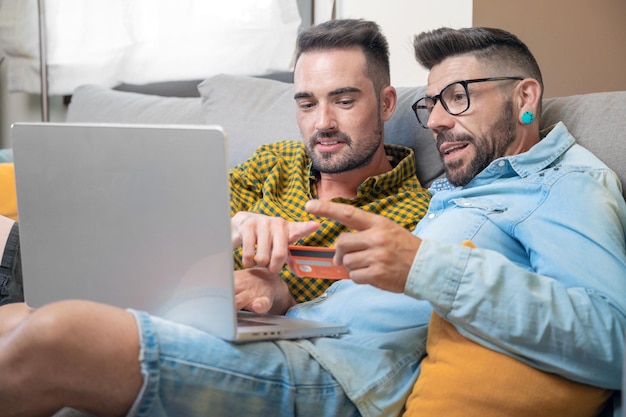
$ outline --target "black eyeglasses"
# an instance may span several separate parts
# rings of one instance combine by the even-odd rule
[[[491,77],[489,78],[473,79],[454,82],[444,87],[438,95],[422,97],[413,104],[412,108],[415,113],[419,123],[424,128],[428,128],[428,122],[430,115],[439,100],[443,107],[449,114],[454,116],[462,114],[470,108],[470,96],[467,88],[468,84],[494,81],[523,80],[523,77]]]

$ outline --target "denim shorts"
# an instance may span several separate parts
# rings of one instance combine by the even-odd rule
[[[136,316],[139,331],[141,348],[139,358],[144,379],[143,386],[128,416],[174,417],[213,416],[359,416],[359,412],[330,373],[325,370],[295,341],[276,341],[233,344],[196,329],[157,318],[136,310],[128,310]]]
[[[6,242],[5,249],[0,262],[0,306],[6,304],[24,301],[20,249],[18,223],[14,223]]]

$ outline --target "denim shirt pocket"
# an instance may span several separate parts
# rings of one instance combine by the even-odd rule
[[[471,240],[478,246],[482,246],[493,237],[495,232],[502,226],[501,222],[505,219],[497,215],[507,212],[508,206],[502,201],[498,201],[491,198],[477,197],[469,198],[457,198],[450,201],[455,210],[452,211],[462,210],[463,215],[450,218],[448,226],[451,226],[457,232],[455,233],[457,241],[466,240]]]
[[[475,209],[482,213],[487,215],[493,213],[502,213],[507,210],[508,206],[502,202],[486,198],[478,197],[473,198],[458,198],[451,200],[452,204],[459,208],[468,208]]]

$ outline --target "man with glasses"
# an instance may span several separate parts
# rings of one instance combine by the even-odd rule
[[[626,208],[617,175],[577,143],[561,122],[543,133],[539,129],[543,84],[539,67],[526,46],[513,35],[502,30],[479,28],[455,30],[445,28],[417,35],[414,44],[417,60],[429,70],[427,94],[412,105],[421,126],[432,131],[447,173],[437,186],[428,212],[412,234],[375,215],[329,202],[311,201],[306,205],[309,212],[337,220],[361,231],[343,235],[337,240],[335,261],[348,267],[352,280],[429,301],[435,310],[429,325],[428,355],[421,364],[421,373],[407,407],[412,415],[480,416],[491,415],[597,415],[607,398],[620,387],[626,323]]]
[[[42,415],[65,403],[101,415],[148,415],[399,416],[419,374],[407,413],[454,416],[541,415],[544,407],[555,415],[593,415],[620,381],[626,296],[624,288],[626,209],[616,176],[585,150],[580,148],[561,124],[540,140],[537,124],[542,90],[539,69],[524,44],[507,32],[478,28],[455,31],[446,29],[419,35],[414,43],[418,60],[430,69],[426,115],[420,112],[420,121],[433,131],[446,167],[451,190],[436,193],[430,208],[414,234],[390,220],[349,205],[314,199],[306,204],[309,213],[332,218],[360,231],[339,236],[336,259],[350,269],[350,280],[336,281],[320,299],[291,308],[289,315],[347,323],[350,332],[339,337],[232,345],[201,332],[140,314],[137,324],[127,311],[103,305],[75,303],[40,308],[16,325],[12,305],[0,307],[0,415]],[[522,410],[514,415],[493,400],[519,404]],[[476,346],[502,355],[478,360]],[[515,372],[497,380],[502,369],[492,369],[509,358],[507,369]],[[494,395],[487,381],[502,382],[503,395]],[[471,82],[466,81],[507,76],[522,80]],[[297,230],[303,223],[290,222],[286,229]],[[426,324],[429,320],[427,358],[425,354]],[[450,355],[449,347],[461,346],[463,350]],[[285,292],[279,293],[275,303],[285,302]],[[440,375],[446,380],[430,383]]]

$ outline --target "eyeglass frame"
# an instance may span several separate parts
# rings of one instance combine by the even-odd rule
[[[428,129],[428,126],[423,124],[417,113],[417,107],[419,102],[423,100],[429,99],[433,100],[433,110],[437,103],[440,102],[447,113],[453,116],[457,116],[469,110],[470,106],[470,96],[468,88],[468,84],[495,81],[506,81],[513,80],[520,81],[524,79],[524,77],[514,76],[516,77],[493,77],[455,81],[445,86],[440,92],[440,93],[434,96],[424,96],[420,98],[411,106],[415,114],[419,124],[424,128]],[[465,91],[467,98],[467,107],[462,111],[454,113],[450,111],[446,103],[442,98],[442,93],[448,88],[455,84],[461,84]]]

